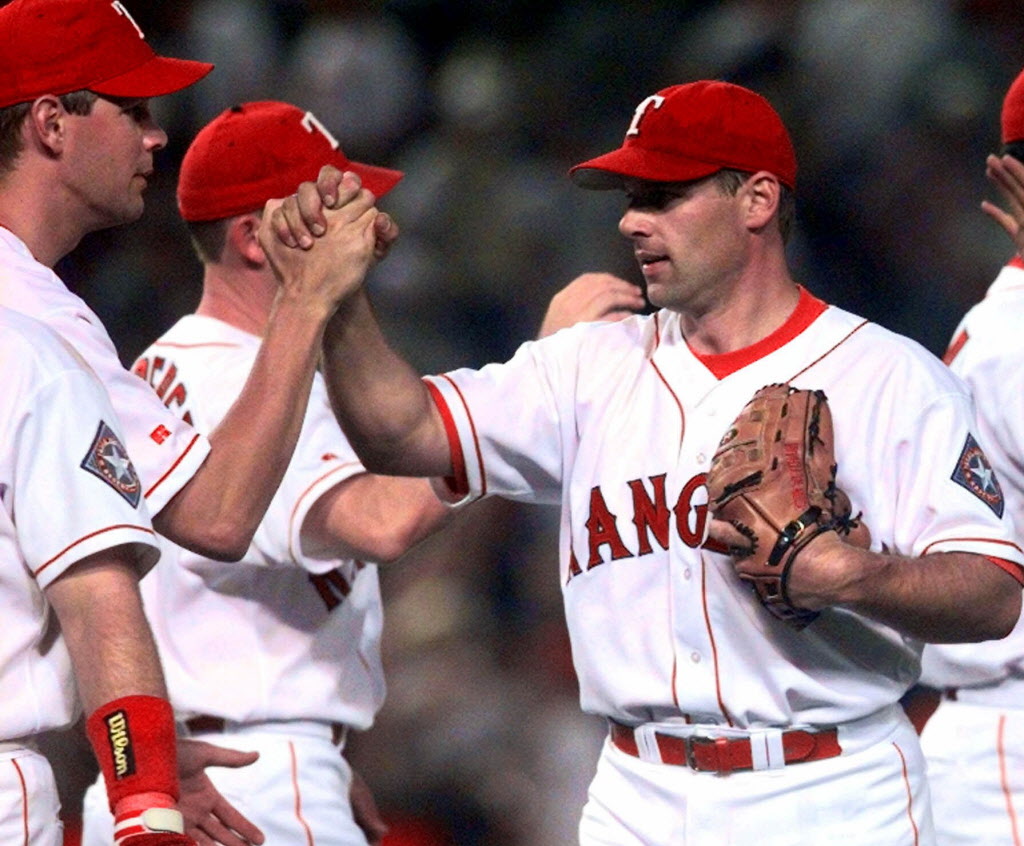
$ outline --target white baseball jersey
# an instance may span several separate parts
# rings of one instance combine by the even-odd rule
[[[182,549],[173,550],[142,586],[145,603],[158,643],[173,704],[181,715],[207,714],[245,723],[272,720],[302,719],[341,723],[360,729],[369,727],[384,698],[385,688],[380,656],[382,613],[376,565],[348,560],[315,558],[303,552],[300,530],[309,509],[324,493],[351,476],[365,472],[347,442],[331,410],[322,376],[316,374],[307,411],[293,458],[246,555],[240,562],[215,562]],[[204,432],[215,428],[241,391],[259,349],[259,338],[220,321],[191,314],[181,319],[140,357],[134,371],[152,384],[165,384],[165,396],[176,396],[174,407]]]
[[[0,646],[0,740],[22,738],[71,724],[80,710],[69,656],[43,590],[84,557],[119,545],[133,545],[142,573],[156,561],[158,550],[139,479],[124,449],[120,424],[98,379],[71,346],[41,323],[0,306],[0,367],[3,389],[0,417],[0,598],[4,634]]]
[[[168,410],[163,403],[173,404],[175,396],[163,394],[164,401],[123,367],[111,340],[97,315],[78,297],[71,293],[55,273],[34,259],[25,244],[7,229],[0,227],[0,305],[33,317],[49,326],[75,348],[101,380],[122,423],[127,447],[141,479],[149,513],[156,514],[190,480],[209,452],[208,440]]]
[[[968,382],[976,405],[978,430],[1005,495],[1007,515],[1019,529],[1024,529],[1024,333],[1020,327],[1024,311],[1024,263],[1017,259],[1002,270],[983,299],[968,311],[955,331],[946,357],[952,371]],[[995,704],[1024,708],[1024,616],[1009,637],[980,646],[975,644],[931,645],[925,649],[922,681],[937,688],[982,686],[989,691],[984,694]],[[1013,682],[996,690],[996,682]]]
[[[171,700],[179,717],[210,716],[228,720],[222,731],[196,735],[219,745],[260,752],[258,763],[239,769],[210,769],[209,776],[223,796],[263,830],[270,843],[316,842],[325,846],[365,846],[366,839],[355,822],[348,800],[352,775],[333,738],[332,722],[364,730],[370,726],[386,694],[380,652],[382,609],[376,565],[349,560],[314,558],[302,549],[301,526],[312,505],[331,488],[365,470],[353,454],[331,410],[322,376],[316,374],[300,436],[286,473],[242,561],[216,562],[171,545],[157,569],[141,583],[144,601],[161,656]],[[140,357],[133,370],[167,397],[174,397],[173,408],[203,430],[215,428],[241,391],[258,352],[261,339],[213,318],[191,315],[181,319]],[[82,844],[98,846],[111,843],[112,825],[101,780],[85,792]]]
[[[828,609],[802,632],[770,616],[735,573],[731,559],[704,547],[707,514],[706,473],[723,432],[758,388],[777,381],[826,392],[834,421],[838,482],[871,530],[873,548],[910,556],[957,550],[999,558],[1019,580],[1023,557],[1004,518],[1004,502],[973,431],[971,400],[965,386],[921,346],[802,292],[797,310],[778,331],[747,349],[718,356],[695,355],[681,335],[679,316],[667,310],[614,323],[580,325],[523,346],[508,363],[455,371],[429,380],[449,431],[457,484],[474,496],[497,494],[523,501],[561,504],[560,560],[563,597],[584,710],[631,724],[675,718],[740,727],[839,724],[867,717],[893,704],[918,677],[921,646],[886,626],[841,608]]]
[[[1019,621],[1009,637],[979,644],[929,645],[924,649],[922,681],[932,687],[954,691],[955,699],[944,699],[923,728],[921,739],[933,793],[938,843],[942,846],[1019,846],[1024,826],[1024,622]],[[1024,526],[1024,333],[1020,332],[1024,308],[1024,262],[1015,258],[997,277],[982,300],[969,310],[955,331],[946,357],[951,369],[968,383],[976,402],[977,426],[1005,495],[1007,513],[1019,529]]]

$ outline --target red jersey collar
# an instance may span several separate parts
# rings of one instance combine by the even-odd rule
[[[764,357],[785,345],[806,329],[829,306],[825,302],[812,295],[803,286],[797,285],[800,295],[799,300],[793,312],[779,328],[761,340],[745,348],[722,354],[701,354],[691,350],[696,358],[707,367],[716,378],[721,379]]]

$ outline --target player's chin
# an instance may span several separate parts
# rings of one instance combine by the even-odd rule
[[[647,280],[645,288],[646,297],[651,304],[657,308],[670,308],[676,303],[667,287]]]
[[[122,206],[116,210],[112,210],[107,226],[116,226],[135,222],[141,217],[145,209],[145,203],[141,192],[137,192],[130,196]]]

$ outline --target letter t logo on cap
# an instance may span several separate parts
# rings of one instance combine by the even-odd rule
[[[310,111],[306,111],[301,121],[302,126],[311,133],[318,131],[327,139],[333,149],[337,150],[340,147],[339,142],[319,119]]]
[[[638,105],[634,113],[632,121],[626,133],[626,136],[639,135],[639,123],[650,106],[656,109],[660,108],[665,100],[664,96],[656,94],[647,97]]]
[[[114,0],[111,4],[114,10],[128,19],[139,34],[140,39],[144,39],[144,33],[132,16],[119,0]]]

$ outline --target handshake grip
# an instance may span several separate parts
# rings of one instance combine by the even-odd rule
[[[870,544],[870,533],[858,515],[853,517],[851,503],[846,493],[837,487],[831,412],[824,391],[796,389],[786,384],[772,384],[757,391],[721,439],[706,479],[712,516],[732,524],[750,544],[730,549],[739,577],[751,584],[763,606],[773,615],[801,630],[817,618],[819,612],[794,606],[787,591],[790,574],[801,550],[821,533],[835,531],[850,543],[866,549]]]

